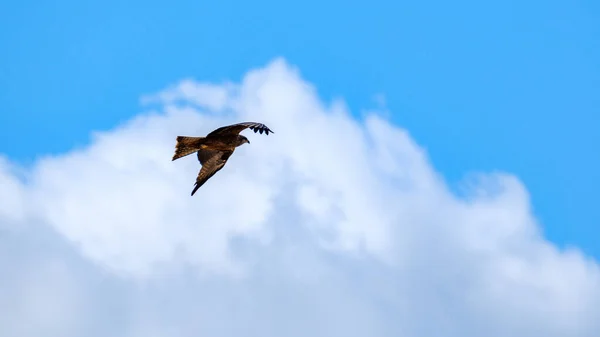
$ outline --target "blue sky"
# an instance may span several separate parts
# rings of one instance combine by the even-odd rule
[[[0,110],[0,152],[24,164],[45,153],[61,153],[88,143],[90,130],[109,129],[140,112],[139,95],[156,91],[183,78],[191,77],[207,81],[238,80],[249,68],[262,66],[279,55],[298,67],[306,79],[316,84],[322,98],[343,97],[358,117],[362,109],[374,107],[373,94],[383,93],[394,122],[407,129],[428,152],[435,166],[453,184],[472,171],[508,171],[520,177],[530,191],[535,212],[543,224],[548,237],[559,244],[573,244],[600,258],[600,216],[596,202],[600,179],[600,157],[596,146],[600,143],[600,3],[593,1],[424,1],[402,2],[377,0],[368,2],[308,1],[293,3],[269,1],[179,1],[175,2],[143,1],[115,2],[38,1],[4,2],[0,5]]]

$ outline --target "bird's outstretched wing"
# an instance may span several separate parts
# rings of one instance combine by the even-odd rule
[[[199,151],[198,158],[202,164],[202,166],[196,179],[195,186],[191,193],[192,196],[202,185],[216,173],[223,168],[233,151],[226,151],[207,150],[203,151]]]
[[[240,133],[243,129],[249,128],[255,132],[259,132],[261,134],[265,132],[267,136],[269,133],[275,133],[265,125],[261,123],[251,122],[244,122],[240,123],[226,126],[216,129],[207,135],[206,137],[210,137],[226,135],[236,135]]]
[[[209,161],[212,157],[216,156],[223,155],[223,152],[219,150],[216,150],[208,148],[202,147],[201,149],[197,151],[197,157],[199,162],[203,165]]]

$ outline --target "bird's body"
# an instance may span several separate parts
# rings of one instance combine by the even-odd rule
[[[242,130],[249,128],[255,132],[266,133],[267,135],[274,132],[263,124],[252,122],[245,122],[222,127],[215,130],[210,133],[205,137],[200,137],[178,136],[175,151],[172,161],[196,152],[198,159],[202,166],[196,180],[195,186],[191,193],[192,197],[199,187],[200,187],[217,172],[222,169],[237,147],[249,142],[245,136],[239,134]]]

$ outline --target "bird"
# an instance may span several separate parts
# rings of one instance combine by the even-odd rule
[[[176,139],[175,152],[172,158],[173,161],[191,154],[197,151],[197,157],[201,165],[191,196],[214,175],[223,168],[229,158],[233,153],[237,147],[250,142],[245,136],[239,134],[242,130],[248,128],[257,133],[263,134],[263,131],[267,135],[274,132],[265,125],[261,123],[253,122],[244,122],[220,127],[209,133],[205,137],[177,136]]]

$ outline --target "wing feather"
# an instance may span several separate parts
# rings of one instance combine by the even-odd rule
[[[208,148],[201,148],[197,153],[197,155],[199,162],[203,165],[213,157],[218,155],[222,155],[223,153],[222,151],[210,149]]]
[[[193,196],[196,191],[209,179],[220,170],[223,168],[232,152],[233,151],[219,151],[212,150],[208,151],[201,151],[205,153],[204,157],[200,160],[201,154],[198,155],[200,161],[205,160],[199,172],[196,180],[194,189],[192,190],[191,195]],[[207,152],[212,152],[212,156],[208,157]]]

